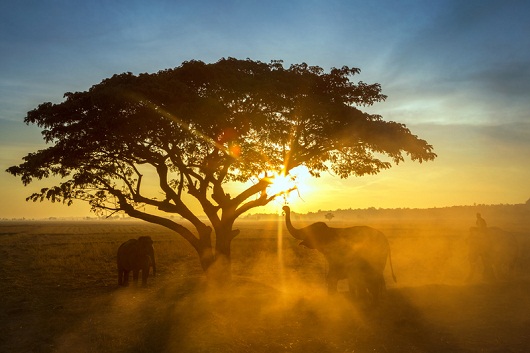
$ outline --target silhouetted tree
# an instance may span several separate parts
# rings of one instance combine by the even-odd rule
[[[331,213],[327,213],[325,216],[325,218],[329,221],[335,217],[333,213],[329,212]]]
[[[231,242],[239,231],[233,229],[234,220],[252,208],[265,205],[280,194],[268,194],[271,172],[287,173],[296,166],[305,165],[315,178],[328,169],[344,178],[354,175],[375,174],[403,160],[405,155],[418,162],[435,159],[431,145],[411,133],[402,123],[383,121],[382,116],[364,113],[356,107],[367,106],[385,99],[379,84],[353,83],[350,79],[361,70],[345,66],[325,72],[322,68],[301,63],[285,68],[280,60],[267,63],[229,58],[211,64],[195,61],[184,62],[181,66],[151,74],[123,73],[104,80],[87,91],[64,94],[65,100],[58,104],[44,103],[28,113],[25,122],[38,125],[49,147],[27,155],[22,164],[8,168],[8,172],[20,178],[25,186],[34,180],[57,176],[62,180],[27,197],[33,201],[51,200],[71,204],[73,200],[87,201],[95,212],[124,212],[129,216],[164,226],[184,237],[197,251],[203,269],[215,278],[229,274]],[[229,182],[242,182],[255,181],[236,195],[230,195]],[[191,223],[191,227],[170,217],[175,213]],[[388,161],[378,158],[387,155]],[[154,177],[155,183],[147,182]]]

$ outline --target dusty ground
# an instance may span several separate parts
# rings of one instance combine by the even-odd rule
[[[278,244],[276,223],[257,222],[240,224],[241,234],[233,243],[233,262],[234,284],[221,292],[210,288],[205,284],[193,250],[178,238],[158,227],[144,224],[114,221],[110,223],[82,222],[75,223],[29,222],[25,223],[5,222],[0,224],[0,299],[0,352],[377,352],[528,352],[530,345],[530,285],[528,255],[524,257],[513,280],[498,282],[464,282],[469,269],[466,260],[465,233],[460,226],[428,228],[424,225],[384,224],[379,226],[389,237],[398,283],[392,283],[387,270],[388,291],[384,300],[376,310],[363,308],[347,299],[346,293],[328,297],[324,288],[325,262],[319,254],[298,246],[296,242],[285,235]],[[116,250],[120,243],[141,234],[151,235],[154,240],[159,275],[145,288],[117,288],[114,259]],[[522,250],[530,250],[528,233],[518,233]]]

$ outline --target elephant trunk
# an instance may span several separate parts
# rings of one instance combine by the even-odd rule
[[[291,222],[290,208],[289,206],[285,206],[284,205],[283,210],[285,213],[286,226],[290,234],[295,238],[301,240],[305,240],[305,236],[303,232],[299,229],[294,228]]]

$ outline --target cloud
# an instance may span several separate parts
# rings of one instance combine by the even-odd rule
[[[530,90],[530,60],[528,61],[510,61],[499,63],[492,63],[487,67],[482,67],[475,71],[470,71],[466,79],[472,82],[483,91],[491,92],[499,96],[504,99],[520,99],[521,103],[528,102],[528,93]]]
[[[392,101],[402,108],[414,106],[428,108],[436,108],[434,115],[445,116],[441,118],[451,123],[470,121],[493,122],[501,116],[505,119],[513,121],[525,121],[529,118],[522,112],[530,110],[527,94],[530,89],[530,44],[521,33],[530,33],[530,23],[524,14],[530,12],[530,6],[522,1],[475,1],[469,2],[453,1],[445,3],[444,8],[435,3],[430,14],[431,20],[400,35],[389,54],[382,71],[382,80],[383,86]],[[423,121],[439,121],[440,119],[430,117]]]
[[[530,154],[530,146],[528,142],[530,138],[530,120],[526,122],[520,122],[508,124],[504,124],[500,123],[495,125],[478,127],[479,134],[484,138],[485,142],[497,147],[501,146],[507,148],[512,148],[514,154],[526,159]]]
[[[445,3],[443,8],[434,6],[431,21],[408,32],[396,47],[392,59],[398,61],[397,70],[403,65],[407,67],[423,71],[433,70],[438,74],[443,73],[447,75],[456,74],[460,71],[478,65],[490,66],[492,62],[511,60],[528,60],[530,55],[529,50],[530,46],[520,34],[530,32],[530,24],[522,13],[529,10],[529,5],[522,6],[523,1],[508,1],[504,2],[494,1],[454,1]]]

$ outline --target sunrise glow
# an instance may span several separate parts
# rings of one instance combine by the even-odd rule
[[[69,352],[305,352],[523,352],[530,347],[530,51],[530,1],[302,1],[71,1],[4,1],[0,3],[0,239],[1,249],[0,353],[42,351]]]
[[[305,166],[300,166],[293,169],[286,175],[284,174],[273,173],[273,176],[268,178],[271,183],[267,189],[267,194],[270,196],[277,195],[274,201],[278,206],[282,206],[286,204],[295,204],[299,201],[303,201],[303,198],[308,196],[312,191],[312,187],[310,182],[311,176],[308,170]]]

